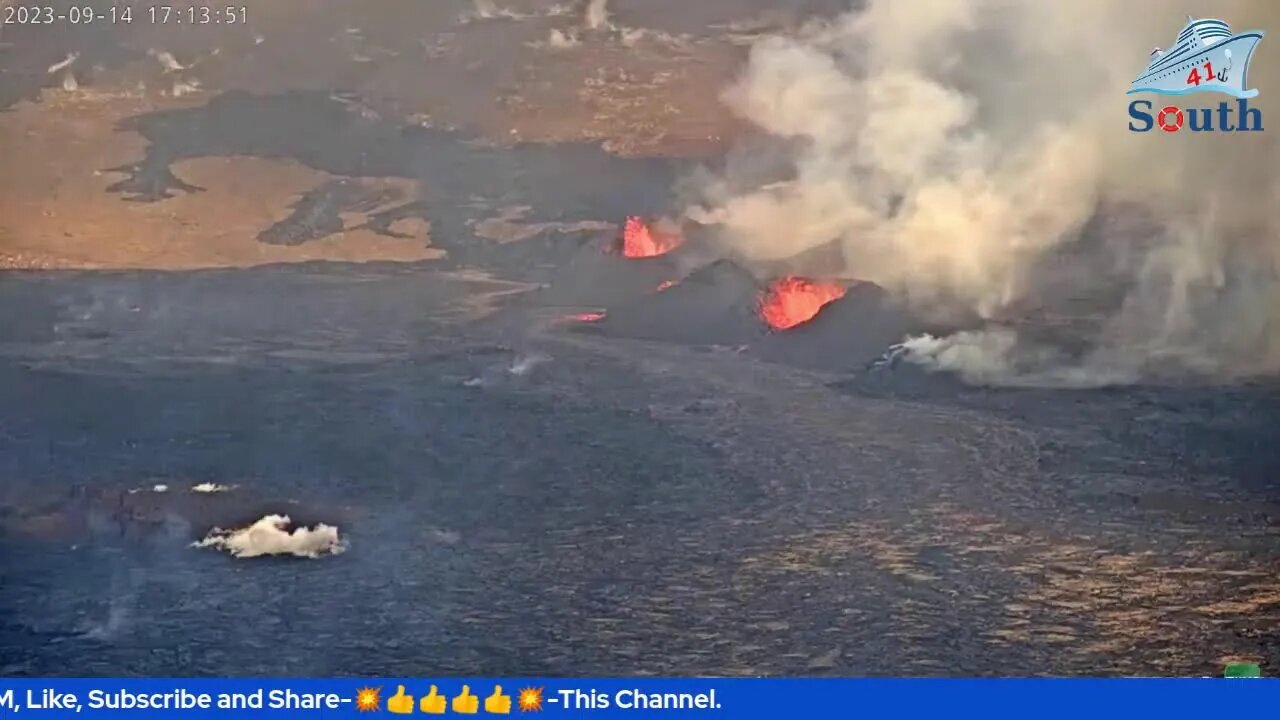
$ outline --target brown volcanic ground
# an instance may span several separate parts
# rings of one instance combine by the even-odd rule
[[[118,178],[105,170],[136,162],[145,150],[141,137],[118,126],[125,118],[172,108],[197,107],[221,93],[237,89],[265,96],[290,91],[343,92],[365,117],[467,132],[494,143],[591,141],[618,155],[706,156],[720,152],[740,129],[716,98],[742,58],[743,28],[780,27],[824,3],[783,13],[765,11],[769,3],[738,0],[682,9],[674,3],[615,2],[615,29],[584,33],[578,15],[560,14],[557,2],[502,2],[516,17],[477,18],[470,2],[385,2],[372,12],[367,4],[342,0],[292,0],[249,7],[248,25],[192,27],[151,23],[140,6],[131,25],[6,27],[0,42],[0,136],[6,171],[0,179],[0,262],[6,267],[104,267],[195,268],[325,259],[349,261],[431,259],[442,254],[430,244],[428,217],[388,238],[363,231],[338,232],[303,247],[265,247],[252,236],[283,216],[300,195],[326,181],[327,176],[287,158],[198,160],[171,168],[179,179],[207,192],[154,206],[126,202],[103,191]],[[577,33],[574,46],[556,48],[549,42],[552,32]],[[79,56],[66,70],[50,75],[46,70],[71,54]],[[167,51],[182,69],[166,68],[159,53]],[[65,91],[61,84],[69,72],[78,89]],[[361,218],[348,218],[345,229],[359,228]]]

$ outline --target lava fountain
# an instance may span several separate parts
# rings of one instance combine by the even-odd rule
[[[632,216],[627,218],[624,228],[622,250],[624,256],[630,258],[647,258],[660,256],[668,253],[680,246],[683,242],[683,238],[677,233],[671,233],[656,229],[647,224],[640,217]]]
[[[774,330],[785,330],[807,322],[817,315],[824,306],[844,296],[846,290],[838,284],[792,276],[788,276],[776,281],[766,289],[760,301],[759,310],[761,318]]]

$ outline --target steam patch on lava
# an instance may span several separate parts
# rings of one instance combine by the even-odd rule
[[[204,482],[193,486],[190,492],[205,494],[229,492],[234,489],[235,486],[224,485],[210,482]]]
[[[530,47],[558,50],[575,48],[582,45],[584,34],[614,33],[616,29],[610,21],[607,0],[580,0],[576,10],[566,14],[564,6],[553,6],[550,15],[574,14],[579,20],[571,27],[551,28],[545,42],[528,43]]]
[[[560,50],[580,47],[587,40],[594,42],[618,42],[627,47],[635,47],[644,43],[675,49],[689,49],[694,42],[693,36],[686,34],[673,34],[649,28],[626,27],[613,21],[607,0],[579,0],[576,8],[571,10],[565,5],[554,5],[544,14],[548,16],[572,15],[578,19],[572,26],[551,29],[545,41],[527,43],[530,47]]]
[[[505,379],[513,379],[527,377],[538,367],[550,362],[551,357],[545,353],[531,352],[517,355],[509,362],[499,367],[491,367],[478,376],[469,379],[463,382],[464,387],[489,387],[499,384]]]
[[[619,38],[622,44],[627,47],[635,47],[646,43],[656,46],[660,46],[675,50],[690,51],[697,39],[688,34],[673,34],[647,28],[619,28]]]
[[[138,602],[138,586],[146,580],[146,570],[139,568],[130,573],[118,569],[113,573],[106,595],[106,616],[96,621],[87,618],[81,630],[86,638],[101,641],[111,641],[130,630],[136,622],[134,617]]]
[[[459,19],[459,23],[465,24],[477,20],[502,19],[515,20],[521,20],[532,17],[508,8],[498,6],[494,0],[472,0],[472,7],[471,11],[462,15]]]
[[[613,29],[609,19],[608,0],[585,0],[583,12],[583,25],[586,30],[596,30]]]
[[[548,39],[545,44],[541,43],[530,43],[534,47],[547,47],[553,49],[560,50],[573,48],[581,45],[581,41],[576,34],[559,29],[554,28],[549,31]]]
[[[496,16],[499,10],[493,0],[472,0],[473,10],[474,16],[480,18],[488,18]]]
[[[1231,133],[1203,133],[1191,138],[1145,138],[1126,132],[1122,115],[1128,82],[1147,58],[1133,48],[1164,42],[1181,15],[1175,10],[1155,14],[1138,5],[1101,2],[1009,4],[985,0],[869,1],[864,7],[786,37],[771,37],[754,44],[746,71],[725,97],[732,109],[788,146],[783,162],[763,169],[748,162],[704,183],[685,214],[720,231],[720,241],[735,254],[755,263],[781,260],[837,239],[843,262],[828,273],[856,275],[886,288],[913,311],[937,323],[965,326],[974,314],[990,324],[990,339],[969,333],[918,349],[935,366],[994,381],[1003,372],[1012,384],[1096,374],[1098,383],[1145,376],[1173,366],[1185,372],[1235,376],[1280,371],[1280,215],[1275,212],[1280,143]],[[1058,283],[1062,269],[1044,259],[1067,248],[1089,247],[1120,260],[1103,277],[1077,272],[1072,297],[1099,296],[1100,284],[1124,286],[1123,296],[1099,312],[1102,330],[1086,338],[1092,349],[1078,353],[1080,338],[1067,335],[1047,342],[1012,327],[1021,308],[1040,304],[1045,288]],[[1130,203],[1163,220],[1158,233],[1148,241],[1090,226],[1101,210]],[[1237,0],[1215,10],[1237,27],[1267,27],[1280,21],[1280,6],[1260,0]],[[1091,53],[1079,53],[1080,27],[1090,27]],[[975,374],[972,358],[990,352],[986,369]],[[1259,77],[1265,99],[1280,76]]]
[[[548,355],[537,353],[523,355],[518,357],[512,362],[507,371],[511,375],[519,377],[527,375],[535,368],[547,362],[551,359]]]
[[[233,530],[213,528],[205,538],[192,544],[192,547],[221,549],[237,558],[248,558],[269,555],[287,555],[309,558],[340,554],[347,549],[347,542],[340,537],[338,528],[321,523],[312,528],[302,527],[293,527],[289,515],[266,515],[247,527]]]

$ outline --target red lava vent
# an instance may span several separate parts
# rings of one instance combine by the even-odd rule
[[[812,319],[826,305],[844,296],[846,290],[838,284],[793,276],[789,276],[776,281],[765,291],[760,301],[759,309],[761,318],[774,330],[785,330],[802,324]]]
[[[647,258],[665,255],[680,246],[683,242],[683,238],[677,233],[665,232],[653,227],[637,216],[632,216],[627,218],[624,229],[622,247],[623,256],[630,258]]]

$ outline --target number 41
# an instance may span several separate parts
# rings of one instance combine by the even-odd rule
[[[1201,83],[1202,77],[1199,73],[1198,68],[1193,68],[1187,78],[1186,83],[1189,85],[1193,85],[1197,86]],[[1202,78],[1207,81],[1214,78],[1211,62],[1206,61],[1204,65],[1206,75]]]

